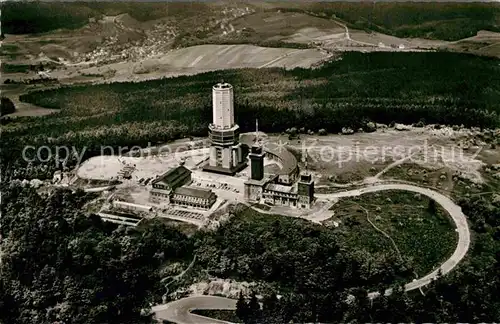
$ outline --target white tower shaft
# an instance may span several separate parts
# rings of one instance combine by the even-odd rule
[[[233,88],[230,84],[226,83],[217,83],[213,88],[213,123],[215,128],[224,129],[230,128],[234,126],[234,101]]]

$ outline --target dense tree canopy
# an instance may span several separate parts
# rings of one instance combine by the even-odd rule
[[[160,297],[165,291],[159,283],[162,266],[178,260],[187,264],[197,254],[193,277],[206,272],[217,277],[259,282],[265,287],[260,293],[264,295],[262,308],[258,307],[253,296],[243,297],[244,310],[238,312],[247,323],[321,322],[494,322],[500,318],[500,306],[497,294],[500,287],[500,248],[498,217],[500,210],[486,198],[479,196],[461,201],[461,206],[470,218],[476,240],[467,259],[452,273],[423,289],[424,295],[419,292],[404,293],[400,288],[405,271],[389,251],[381,251],[378,258],[367,258],[337,240],[333,230],[297,219],[257,214],[246,209],[238,210],[232,219],[214,231],[203,231],[189,237],[169,227],[155,223],[143,229],[124,228],[104,223],[96,216],[85,216],[80,210],[83,204],[94,197],[79,191],[58,190],[47,196],[14,181],[7,185],[2,183],[2,244],[0,320],[6,323],[42,323],[58,321],[77,323],[142,323],[151,321],[150,317],[141,315],[141,310],[161,301]],[[382,291],[389,287],[395,288],[392,295],[370,301],[365,297],[368,291]]]
[[[82,192],[56,191],[49,196],[41,196],[29,187],[23,187],[15,182],[9,186],[2,186],[2,259],[0,280],[2,296],[0,306],[0,323],[50,323],[60,321],[67,323],[151,323],[151,316],[141,316],[141,309],[148,310],[151,302],[158,302],[159,275],[158,268],[165,263],[191,254],[192,247],[186,237],[177,231],[159,224],[154,224],[142,231],[110,225],[102,222],[98,216],[85,217],[79,209],[90,197]]]
[[[3,116],[15,112],[15,106],[11,99],[5,97],[1,97],[0,100],[0,116]]]

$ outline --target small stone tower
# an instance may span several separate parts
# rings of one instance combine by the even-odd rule
[[[303,173],[300,175],[300,179],[297,185],[298,197],[298,207],[301,208],[307,209],[311,208],[311,205],[314,200],[314,182],[310,173]]]
[[[252,146],[249,156],[251,163],[251,174],[250,178],[254,180],[262,180],[264,176],[264,157],[265,153],[263,151],[262,146],[257,143]]]
[[[300,179],[297,184],[298,202],[298,208],[310,209],[311,205],[314,200],[314,182],[311,174],[308,170],[307,159],[307,150],[302,156],[302,162],[304,163],[305,169],[300,175]]]
[[[255,143],[252,145],[251,150],[249,156],[251,163],[251,172],[250,179],[259,181],[263,179],[264,175],[264,158],[265,154],[259,140],[258,133],[258,120],[256,120],[255,139],[254,138]]]

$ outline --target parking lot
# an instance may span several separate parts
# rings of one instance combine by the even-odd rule
[[[195,186],[203,188],[214,189],[229,191],[230,191],[237,193],[241,193],[239,192],[241,191],[234,187],[229,185],[226,183],[222,183],[212,182],[200,180],[194,180],[191,186]]]

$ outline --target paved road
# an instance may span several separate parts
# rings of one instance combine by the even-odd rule
[[[160,320],[167,320],[171,322],[182,324],[207,324],[211,323],[218,324],[225,324],[230,322],[222,321],[197,315],[190,313],[190,310],[197,309],[226,309],[230,310],[236,308],[236,300],[222,297],[212,296],[194,296],[185,298],[169,303],[163,305],[153,306],[152,311],[156,314],[156,318]]]
[[[449,259],[442,263],[440,267],[428,274],[405,285],[405,290],[408,291],[420,288],[428,284],[437,277],[439,270],[445,275],[456,267],[459,262],[465,257],[470,245],[470,233],[466,218],[460,207],[453,202],[450,198],[430,189],[408,184],[390,183],[384,183],[382,184],[375,184],[359,189],[327,194],[317,194],[317,198],[328,199],[357,196],[366,193],[388,190],[403,190],[418,193],[429,197],[441,205],[449,214],[455,224],[458,235],[458,242],[455,251]],[[190,309],[235,309],[236,300],[221,297],[209,296],[196,296],[182,299],[163,305],[153,307],[153,312],[155,312],[158,319],[165,319],[180,324],[209,323],[228,323],[226,322],[199,316],[190,313]],[[369,294],[371,298],[375,297],[379,294],[374,292]],[[390,294],[392,290],[388,289],[384,294]]]

